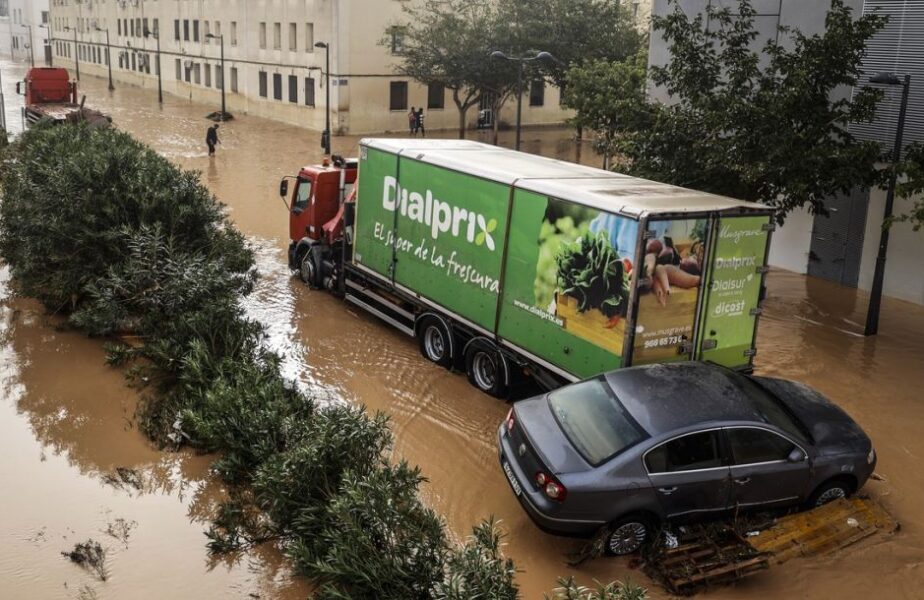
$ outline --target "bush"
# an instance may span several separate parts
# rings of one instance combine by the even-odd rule
[[[224,552],[275,539],[295,561],[296,570],[317,580],[319,598],[497,598],[503,600],[517,598],[513,563],[500,554],[500,535],[492,522],[480,525],[464,548],[450,545],[442,520],[419,500],[420,471],[415,467],[388,462],[393,440],[386,415],[347,405],[319,406],[312,397],[282,379],[278,358],[264,347],[262,325],[246,317],[240,299],[254,288],[253,256],[241,235],[230,226],[220,205],[198,181],[198,175],[178,169],[122,132],[79,125],[36,126],[3,153],[0,186],[0,255],[8,264],[21,292],[39,298],[49,310],[66,314],[70,323],[91,335],[133,334],[140,343],[108,345],[110,364],[129,364],[128,377],[145,391],[140,412],[141,429],[157,443],[221,453],[213,468],[229,484],[230,498],[220,505],[208,534],[210,550]]]
[[[573,577],[559,579],[560,587],[555,590],[552,596],[546,596],[546,600],[646,600],[648,591],[630,582],[612,582],[605,585],[595,581],[596,587],[592,589],[587,587],[578,585]]]

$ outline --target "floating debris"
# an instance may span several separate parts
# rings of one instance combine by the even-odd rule
[[[135,521],[127,521],[123,518],[118,518],[113,522],[109,523],[105,532],[105,533],[118,540],[127,546],[128,540],[132,530],[139,524]]]
[[[69,551],[62,551],[62,555],[94,574],[102,581],[106,581],[108,577],[105,563],[106,559],[106,550],[97,542],[89,538],[86,542],[79,543],[75,545],[73,550]]]

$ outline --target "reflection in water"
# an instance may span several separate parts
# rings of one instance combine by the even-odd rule
[[[205,184],[227,205],[232,219],[253,242],[261,277],[246,310],[267,325],[267,343],[284,357],[284,376],[319,391],[325,400],[357,402],[392,415],[398,454],[421,466],[429,481],[423,492],[460,540],[479,519],[495,514],[509,531],[507,551],[517,560],[525,599],[533,600],[554,586],[556,576],[574,574],[583,582],[629,577],[653,587],[627,560],[596,560],[578,570],[567,569],[562,555],[577,543],[543,534],[526,517],[497,466],[494,434],[509,406],[473,390],[464,378],[425,362],[409,338],[323,292],[308,290],[285,267],[287,215],[276,193],[279,178],[320,159],[317,133],[245,116],[222,126],[222,145],[215,159],[207,158],[202,142],[210,108],[167,96],[162,112],[153,93],[122,85],[109,97],[104,79],[83,78],[89,104],[112,114],[116,123],[185,168],[202,170]],[[105,527],[100,507],[140,523],[128,548],[114,557],[113,580],[98,588],[99,598],[212,597],[258,593],[263,599],[307,596],[305,582],[292,583],[278,552],[270,547],[215,563],[208,559],[201,530],[222,494],[221,485],[207,476],[208,457],[156,452],[132,426],[135,398],[118,373],[105,367],[99,342],[57,330],[32,302],[8,299],[0,304],[0,394],[1,477],[16,482],[16,493],[2,496],[4,545],[0,550],[0,597],[73,597],[61,583],[82,581],[82,575],[56,554],[65,545]],[[882,500],[904,525],[901,534],[886,542],[860,545],[835,558],[796,561],[710,595],[719,598],[860,598],[888,589],[891,597],[914,598],[924,580],[920,565],[924,557],[924,471],[917,460],[924,455],[924,403],[917,401],[924,386],[924,308],[888,299],[884,300],[880,336],[872,340],[852,335],[861,330],[866,294],[779,270],[769,276],[770,297],[759,330],[757,372],[806,381],[837,401],[860,422],[876,443],[883,482],[870,482],[867,492]],[[571,133],[558,130],[524,131],[524,149],[598,166],[601,158],[571,142]],[[120,465],[139,469],[152,483],[153,493],[131,494],[102,487],[95,476]],[[334,138],[334,153],[356,155],[358,137]],[[41,530],[52,542],[29,541]],[[512,134],[503,132],[501,143],[512,146]],[[68,511],[61,511],[60,498],[66,496]]]

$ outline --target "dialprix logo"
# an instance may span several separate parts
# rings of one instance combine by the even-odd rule
[[[482,214],[462,208],[453,206],[448,203],[435,198],[431,190],[421,193],[402,188],[394,177],[386,176],[384,180],[383,193],[383,207],[390,212],[398,211],[404,217],[429,227],[433,240],[437,239],[444,234],[449,234],[455,237],[461,237],[478,246],[486,246],[491,252],[495,251],[496,247],[492,233],[498,228],[498,222],[495,218],[488,219]]]

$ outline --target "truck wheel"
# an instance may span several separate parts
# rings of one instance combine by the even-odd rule
[[[317,246],[311,246],[305,254],[301,261],[299,268],[299,274],[304,283],[313,289],[318,289],[322,287],[323,279],[322,253]]]
[[[423,317],[417,328],[417,336],[421,354],[427,359],[436,364],[447,368],[451,367],[453,361],[451,333],[442,319],[434,316]]]
[[[507,366],[505,360],[494,344],[486,340],[477,339],[470,342],[465,351],[466,373],[471,384],[482,391],[495,397],[502,398],[506,397],[507,391],[506,376]]]

